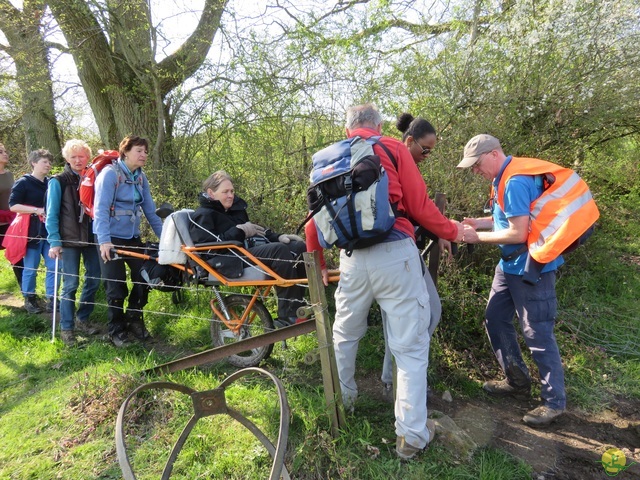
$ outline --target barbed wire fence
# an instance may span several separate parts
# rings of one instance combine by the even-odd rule
[[[151,291],[155,288],[146,282],[137,282],[131,279],[130,271],[127,271],[128,280],[105,279],[101,277],[92,277],[85,274],[73,274],[64,272],[64,246],[62,252],[61,268],[58,272],[59,279],[58,283],[57,301],[64,300],[79,302],[79,298],[64,298],[61,293],[64,275],[78,278],[78,288],[76,296],[82,291],[83,285],[79,280],[86,279],[108,280],[112,282],[120,282],[129,285],[141,285]],[[197,321],[206,321],[224,324],[214,316],[211,310],[209,317],[201,317],[190,314],[151,310],[147,308],[139,309],[130,308],[126,310],[174,318],[185,318]],[[172,290],[189,292],[198,294],[201,290],[210,291],[213,299],[214,295],[213,289],[202,280],[197,278],[197,273],[195,272],[187,279],[186,284],[171,286]],[[148,244],[143,246],[114,246],[115,250],[131,251],[149,255],[149,260],[156,261],[154,257],[146,253],[152,250],[159,254],[159,249],[150,247]],[[290,299],[279,297],[274,293],[275,289],[271,288],[268,296],[260,296],[263,302],[270,300],[277,301]],[[36,271],[36,275],[46,275],[48,269],[42,265],[40,260],[38,268],[34,268],[23,266],[23,270]],[[240,287],[229,286],[228,289],[234,289],[233,294],[250,298],[254,295],[239,291]],[[303,261],[300,259],[277,259],[278,262],[298,264]],[[96,248],[99,254],[99,244],[90,242],[75,242],[79,244]],[[92,302],[82,302],[86,304],[108,308],[108,303]],[[272,261],[272,258],[253,256],[261,261]],[[215,253],[219,256],[236,256],[236,254]],[[27,241],[43,239],[36,237],[27,237]],[[296,285],[309,289],[307,284],[297,283]],[[127,255],[119,255],[118,260],[125,260]],[[311,305],[307,299],[301,299],[307,306]],[[249,268],[255,268],[264,273],[260,267],[253,265]],[[5,291],[0,294],[14,294],[10,291]],[[166,265],[171,268],[177,268],[170,265]],[[224,291],[223,294],[231,292]],[[251,264],[247,260],[247,265]],[[141,260],[146,260],[135,257]]]
[[[592,305],[589,312],[573,309],[562,309],[559,314],[562,325],[566,330],[586,344],[594,347],[603,349],[610,354],[637,358],[640,354],[637,347],[637,340],[640,336],[640,323],[637,316],[629,315],[623,315],[608,306],[598,305]],[[155,315],[171,318],[184,318],[195,321],[204,321],[222,323],[209,309],[209,316],[203,317],[183,312],[172,312],[153,310],[145,308],[142,310],[130,309],[130,311],[141,311],[146,314]],[[215,291],[206,285],[206,281],[197,278],[196,272],[188,279],[186,284],[173,286],[173,290],[187,292],[198,295],[200,291],[210,291],[212,299]],[[151,248],[148,244],[143,246],[114,246],[119,250],[137,251],[141,253],[147,252]],[[79,299],[65,298],[61,296],[62,275],[77,276],[60,270],[59,275],[57,298],[58,302],[64,299],[79,302]],[[253,294],[243,293],[240,287],[229,286],[222,294],[234,294],[251,298]],[[260,297],[262,302],[286,300],[277,296],[273,287],[269,295]],[[131,279],[128,271],[128,279],[121,282],[132,285],[139,284],[150,290],[154,288],[145,282],[136,282]],[[47,270],[41,266],[41,261],[38,268],[23,267],[24,270],[35,270],[37,275],[46,274]],[[603,328],[598,319],[615,319],[615,322],[609,322],[612,328]],[[83,302],[99,307],[109,308],[109,304],[97,302]],[[97,277],[89,277],[85,274],[77,274],[78,280]],[[296,263],[302,260],[294,260],[278,259],[278,261]],[[88,246],[99,248],[97,243],[83,242]],[[261,261],[274,260],[261,257],[254,257]],[[14,294],[10,291],[0,291],[4,295]],[[81,292],[83,284],[79,282],[78,292]],[[40,238],[28,237],[28,240],[41,240]],[[296,284],[303,287],[308,289],[308,284]],[[305,305],[310,305],[309,301],[304,297]],[[217,255],[224,256],[229,254],[217,253]],[[149,254],[149,260],[155,259]],[[261,270],[257,265],[252,267]],[[105,280],[100,276],[99,281]],[[159,253],[158,249],[153,250]]]

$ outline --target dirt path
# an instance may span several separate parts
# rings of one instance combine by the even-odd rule
[[[534,470],[533,480],[577,480],[609,478],[601,463],[603,453],[610,448],[618,448],[625,454],[627,466],[634,462],[638,462],[615,476],[621,480],[640,479],[640,404],[621,400],[617,402],[614,408],[599,415],[593,416],[571,410],[563,417],[546,429],[532,429],[520,421],[523,415],[540,404],[534,400],[520,401],[513,399],[494,399],[490,397],[470,400],[464,400],[453,398],[452,402],[443,401],[441,393],[436,392],[429,396],[429,409],[439,411],[449,416],[481,446],[492,446],[508,452],[532,466]],[[381,384],[377,378],[364,380],[358,379],[359,388],[371,395],[381,399]]]
[[[521,417],[538,403],[503,399],[494,402],[490,401],[475,400],[470,402],[452,402],[449,407],[440,401],[443,411],[451,416],[459,426],[468,431],[479,445],[491,445],[503,449],[531,465],[540,477],[558,479],[576,479],[603,478],[607,476],[600,462],[605,451],[613,447],[621,449],[627,457],[627,463],[640,462],[640,407],[621,403],[616,410],[610,410],[596,417],[570,411],[566,416],[546,429],[532,429],[521,422]],[[640,478],[640,465],[620,473],[620,478]]]

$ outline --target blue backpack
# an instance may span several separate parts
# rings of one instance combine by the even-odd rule
[[[311,185],[307,192],[307,200],[310,213],[298,230],[313,217],[318,234],[319,242],[323,248],[330,248],[335,245],[350,255],[354,249],[364,248],[381,242],[387,237],[395,223],[396,214],[396,206],[389,201],[389,183],[387,174],[381,164],[380,159],[373,151],[373,145],[378,144],[385,151],[396,168],[397,163],[390,151],[375,136],[365,140],[360,136],[340,141],[314,154],[312,158]]]

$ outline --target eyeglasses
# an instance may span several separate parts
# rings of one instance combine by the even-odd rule
[[[487,154],[492,152],[484,152],[486,153],[481,154],[476,161],[471,167],[473,169],[479,169],[481,164],[484,159],[482,157]]]
[[[490,195],[485,204],[483,208],[483,211],[485,214],[492,213],[495,203],[495,193],[493,187],[490,194]]]
[[[422,156],[426,156],[430,154],[432,150],[430,147],[424,147],[414,140],[415,144],[421,149],[421,154]]]

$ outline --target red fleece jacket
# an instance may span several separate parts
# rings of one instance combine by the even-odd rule
[[[457,228],[455,224],[444,216],[427,194],[427,187],[416,164],[406,146],[400,141],[391,137],[382,136],[379,141],[384,144],[395,157],[397,164],[397,170],[382,148],[374,145],[374,151],[380,157],[389,179],[390,201],[398,204],[398,209],[404,212],[406,217],[397,217],[394,227],[414,238],[414,227],[410,219],[434,233],[440,238],[453,241],[457,235]],[[307,251],[323,250],[318,240],[315,224],[310,220],[305,228]],[[378,135],[376,130],[368,128],[360,128],[352,131],[350,137],[358,136],[365,138]],[[321,266],[325,268],[324,257]]]

